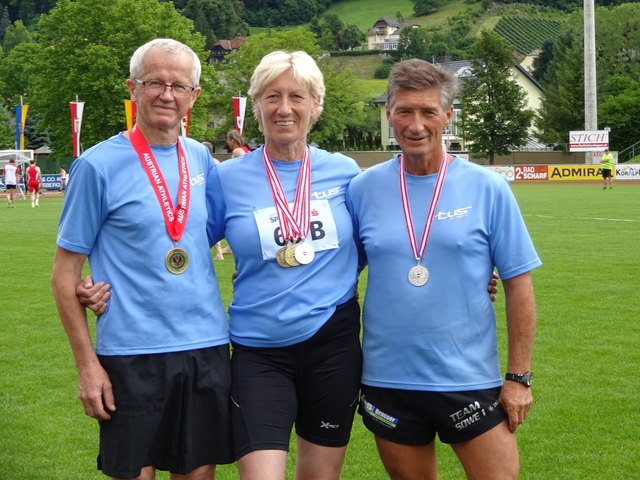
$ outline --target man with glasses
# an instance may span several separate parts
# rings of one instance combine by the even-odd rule
[[[172,39],[156,39],[140,47],[132,56],[127,86],[137,106],[136,126],[85,151],[72,166],[61,219],[51,283],[61,320],[67,334],[79,374],[78,394],[87,415],[100,421],[100,451],[97,466],[112,479],[154,479],[156,469],[171,471],[171,479],[200,480],[214,478],[215,464],[232,462],[228,408],[229,372],[228,327],[216,280],[206,232],[205,185],[219,186],[216,168],[206,148],[197,141],[178,136],[180,122],[199,96],[200,61],[190,48]],[[95,350],[91,340],[85,311],[75,293],[86,257],[98,287],[109,283],[116,294],[97,320]]]

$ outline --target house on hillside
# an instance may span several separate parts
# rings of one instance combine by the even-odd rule
[[[208,64],[215,63],[220,63],[225,61],[226,55],[238,50],[241,44],[243,44],[247,42],[246,38],[239,36],[231,40],[227,40],[223,39],[217,41],[214,45],[207,59]]]
[[[527,97],[526,108],[536,111],[540,108],[544,93],[543,88],[531,75],[525,68],[518,64],[514,64],[511,73],[515,81],[524,91]],[[448,151],[462,151],[466,150],[461,134],[457,125],[463,106],[460,99],[460,95],[462,84],[462,80],[458,84],[458,90],[453,104],[454,109],[451,123],[443,130],[443,139],[446,143]],[[396,149],[397,145],[392,128],[387,121],[385,107],[387,96],[386,91],[373,101],[380,106],[381,142],[383,147],[388,150]],[[435,64],[452,72],[461,79],[471,74],[472,61],[467,60],[447,61]],[[545,147],[533,139],[534,130],[532,126],[531,133],[532,138],[527,146],[536,149]]]
[[[369,50],[397,50],[401,31],[405,28],[415,28],[420,26],[416,23],[408,22],[403,23],[391,17],[380,17],[367,34],[367,42]]]

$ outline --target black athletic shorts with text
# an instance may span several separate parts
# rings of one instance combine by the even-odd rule
[[[442,442],[447,444],[458,443],[470,440],[490,430],[508,417],[498,400],[501,388],[454,392],[435,392],[381,388],[363,385],[359,410],[365,426],[376,435],[392,442],[407,445],[424,445],[432,442],[437,434]]]

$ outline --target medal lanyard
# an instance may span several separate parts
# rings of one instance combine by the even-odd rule
[[[293,212],[289,210],[287,199],[276,171],[266,149],[263,145],[263,159],[269,185],[271,190],[282,235],[285,242],[305,238],[309,234],[310,226],[310,155],[308,146],[305,146],[305,150],[298,177],[295,197],[293,207]]]
[[[159,202],[163,215],[166,227],[170,237],[177,244],[184,231],[188,216],[190,196],[190,183],[187,160],[179,138],[177,142],[179,177],[177,205],[174,210],[171,197],[161,171],[157,165],[153,154],[144,136],[135,124],[129,133],[132,145],[137,154]]]
[[[409,239],[416,261],[420,263],[425,252],[431,227],[437,204],[439,200],[444,182],[448,166],[447,155],[446,151],[443,151],[442,160],[437,175],[436,182],[430,203],[425,226],[421,240],[419,250],[418,248],[416,235],[408,196],[404,166],[404,157],[400,153],[400,188],[403,211]]]

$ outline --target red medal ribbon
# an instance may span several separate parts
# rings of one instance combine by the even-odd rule
[[[399,155],[400,163],[400,189],[403,209],[409,240],[417,262],[419,263],[423,257],[426,248],[431,227],[437,204],[439,200],[446,175],[448,164],[446,150],[443,154],[430,204],[422,237],[419,249],[418,248],[414,225],[411,212],[406,182],[406,176],[404,168],[404,159],[402,154]]]
[[[306,146],[298,177],[295,197],[293,207],[293,212],[289,210],[287,199],[277,174],[268,154],[265,146],[263,146],[263,159],[269,185],[271,190],[282,235],[285,242],[306,238],[310,230],[310,155],[308,146]]]
[[[139,128],[135,124],[129,133],[132,145],[137,154],[146,173],[160,205],[164,218],[166,227],[170,237],[176,243],[180,240],[185,228],[188,216],[190,196],[190,181],[187,160],[179,138],[177,141],[178,165],[180,177],[178,186],[177,205],[174,210],[170,194],[160,169],[157,165],[151,149]]]

